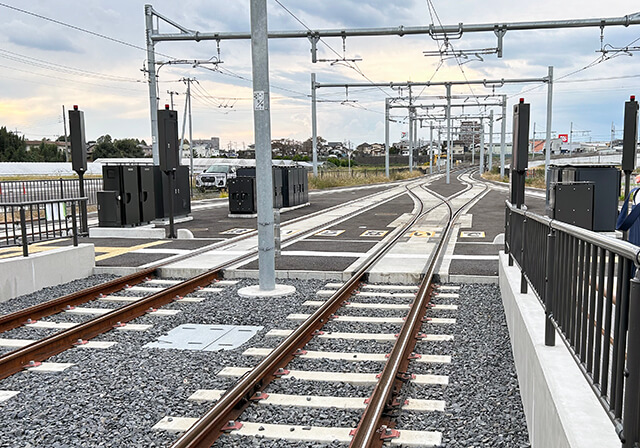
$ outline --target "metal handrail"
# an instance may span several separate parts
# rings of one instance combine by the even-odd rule
[[[579,227],[525,210],[516,207],[508,201],[505,201],[508,209],[513,212],[521,215],[525,217],[529,220],[535,221],[548,226],[550,229],[559,230],[602,248],[608,250],[633,261],[636,266],[640,268],[640,247],[626,241],[620,240],[605,236],[599,233]]]

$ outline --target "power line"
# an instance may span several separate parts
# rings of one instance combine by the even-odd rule
[[[89,71],[51,62],[2,49],[0,49],[0,57],[4,58],[25,64],[34,66],[54,71],[91,77],[118,82],[144,82],[137,79],[118,76]]]

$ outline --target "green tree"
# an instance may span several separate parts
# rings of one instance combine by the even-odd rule
[[[4,126],[0,128],[0,162],[19,161],[27,161],[26,145],[24,137],[20,137],[12,132],[8,131]]]

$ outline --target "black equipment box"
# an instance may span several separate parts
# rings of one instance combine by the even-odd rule
[[[173,197],[173,204],[174,216],[183,216],[189,214],[191,211],[189,181],[189,166],[177,165],[175,173],[176,178],[175,180],[173,194],[169,190],[169,180],[167,175],[160,169],[162,168],[155,165],[153,175],[154,179],[155,201],[155,214],[157,219],[169,218],[169,200]]]
[[[618,211],[618,203],[621,186],[621,174],[618,168],[614,165],[570,165],[562,167],[562,182],[592,182],[594,186],[593,193],[593,225],[591,230],[602,232],[614,231],[615,229]]]
[[[139,195],[140,218],[141,222],[148,222],[152,221],[156,218],[155,207],[154,175],[152,166],[139,165],[138,167],[139,189],[138,187]]]
[[[118,227],[122,226],[120,196],[118,192],[114,191],[98,191],[97,195],[99,227]]]
[[[103,169],[103,189],[106,191],[112,191],[117,192],[120,197],[121,219],[122,225],[135,225],[140,223],[139,183],[138,182],[138,167],[134,165],[106,165],[102,167]]]
[[[553,184],[555,201],[553,209],[553,214],[552,218],[564,222],[593,231],[594,215],[594,182],[565,182]]]
[[[84,116],[83,111],[78,110],[76,105],[74,109],[68,111],[70,130],[70,140],[72,163],[72,169],[78,173],[84,173],[87,169],[87,146],[85,133]]]
[[[180,156],[178,137],[177,112],[172,110],[164,109],[166,110],[158,110],[158,139],[159,161],[160,170],[164,172],[175,171],[180,164]]]
[[[256,182],[254,177],[239,177],[241,176],[228,180],[229,202],[229,212],[233,214],[253,214],[257,213],[256,198]]]

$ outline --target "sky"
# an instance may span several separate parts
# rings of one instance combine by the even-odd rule
[[[503,58],[493,54],[464,58],[443,58],[423,55],[443,45],[427,35],[346,38],[346,57],[362,60],[347,63],[311,62],[308,39],[269,40],[272,138],[308,139],[311,135],[310,73],[315,72],[319,83],[452,81],[546,77],[549,65],[554,67],[552,133],[568,134],[573,125],[573,141],[609,141],[613,125],[621,139],[624,102],[632,95],[640,95],[640,51],[629,54],[610,52],[604,61],[599,48],[640,47],[640,26],[605,28],[602,43],[599,28],[523,31],[508,31],[504,38]],[[138,138],[151,142],[148,83],[144,70],[146,58],[144,2],[125,0],[100,1],[96,0],[0,0],[0,124],[31,139],[54,139],[63,134],[62,107],[70,108],[77,104],[84,113],[88,141],[108,133],[114,138]],[[517,2],[510,0],[397,0],[267,0],[269,30],[286,30],[387,27],[492,23],[618,17],[640,12],[640,4],[632,0],[580,0]],[[250,41],[220,41],[219,65],[163,65],[158,71],[160,107],[170,102],[170,91],[178,92],[172,97],[182,126],[186,87],[182,79],[194,77],[192,109],[194,139],[219,137],[223,148],[241,148],[253,143],[252,78]],[[408,94],[407,90],[372,87],[318,90],[318,134],[329,141],[384,142],[384,98]],[[250,0],[157,0],[151,4],[157,12],[187,28],[201,32],[250,31]],[[508,95],[507,132],[511,131],[512,106],[522,97],[531,104],[537,139],[546,131],[547,86],[541,82],[489,88],[479,85],[453,86],[454,95]],[[158,63],[174,59],[219,60],[215,41],[158,42],[156,49]],[[455,51],[496,47],[494,33],[467,33],[449,42]],[[319,44],[318,58],[336,59],[343,54],[342,38],[328,38]],[[406,108],[392,110],[391,141],[397,141],[408,128]],[[444,87],[414,88],[413,95],[444,96]],[[488,114],[488,109],[470,106],[453,110],[458,114]],[[429,119],[424,119],[418,137],[430,139]],[[175,32],[173,26],[160,22],[160,33]],[[444,109],[431,109],[430,114],[441,115]],[[427,103],[444,103],[436,97]],[[497,119],[501,109],[493,109]]]

